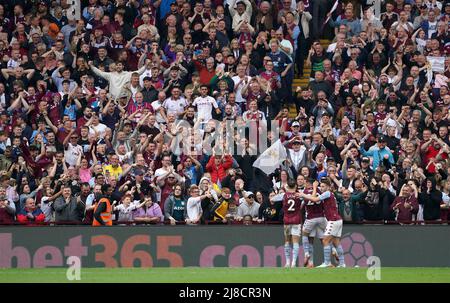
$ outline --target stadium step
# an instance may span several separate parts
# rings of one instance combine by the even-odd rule
[[[294,93],[299,85],[302,89],[304,89],[308,86],[311,72],[311,67],[306,67],[306,65],[305,64],[303,71],[303,77],[299,78],[296,78],[293,80],[292,89]],[[331,40],[325,39],[321,39],[319,40],[325,51],[332,42]],[[295,106],[294,109],[295,111]]]
[[[303,77],[299,78],[294,78],[292,86],[292,90],[295,94],[296,89],[300,86],[304,90],[308,85],[310,81],[311,67],[306,67],[306,65],[304,65],[303,72]],[[297,114],[296,108],[294,104],[289,105],[289,118],[294,118],[298,115]],[[320,43],[324,48],[325,51],[331,43],[333,41],[325,39],[320,39]]]

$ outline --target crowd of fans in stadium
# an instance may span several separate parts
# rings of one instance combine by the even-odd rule
[[[381,13],[376,15],[371,1],[339,0],[336,10],[329,13],[335,1],[319,0],[163,0],[81,0],[80,18],[76,18],[71,0],[12,0],[0,2],[0,224],[52,222],[92,224],[94,208],[102,195],[109,197],[113,205],[114,221],[120,224],[139,223],[193,224],[239,222],[250,217],[255,222],[282,222],[282,206],[272,197],[285,190],[288,180],[295,179],[300,190],[309,182],[327,177],[331,180],[344,222],[447,220],[450,203],[450,142],[449,45],[450,2],[431,0],[381,0]],[[261,146],[274,144],[280,138],[288,156],[269,174],[252,165],[265,150]],[[306,87],[293,87],[293,79],[302,77],[304,68],[311,68],[310,81]],[[322,47],[325,38],[333,40],[327,48]]]

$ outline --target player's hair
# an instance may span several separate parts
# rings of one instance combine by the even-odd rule
[[[289,178],[287,184],[290,189],[295,189],[297,185],[296,180],[290,178],[290,180]]]
[[[325,177],[321,178],[320,182],[329,186],[331,186],[331,182],[329,178],[328,177]]]

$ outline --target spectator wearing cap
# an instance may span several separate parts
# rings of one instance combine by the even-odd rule
[[[83,148],[82,146],[78,144],[78,134],[74,128],[73,127],[69,134],[64,140],[64,158],[67,164],[71,166],[76,166],[78,162],[78,158],[80,158],[83,154]]]
[[[301,136],[295,136],[290,139],[291,140],[287,140],[283,143],[286,147],[290,146],[287,149],[288,154],[288,158],[293,167],[294,167],[295,171],[299,171],[302,166],[308,165],[308,160],[310,156],[310,153],[305,146]],[[299,126],[299,124],[296,120],[293,125]]]
[[[239,27],[241,22],[245,22],[250,23],[252,14],[253,13],[252,4],[247,0],[233,0],[229,6],[228,8],[230,12],[230,14],[232,18],[232,28],[234,32],[238,32],[239,31]]]
[[[374,174],[374,172],[371,167],[370,158],[368,157],[363,157],[361,158],[360,169],[361,167],[360,171],[363,177],[367,179],[368,180],[372,178]]]
[[[421,28],[421,24],[428,19],[428,9],[426,5],[427,4],[422,4],[418,7],[419,9],[419,15],[414,18],[413,22],[413,26],[416,31],[419,28]]]
[[[225,187],[224,186],[221,190],[221,195],[211,208],[211,215],[212,219],[216,222],[220,222],[225,223],[228,221],[227,213],[228,211],[228,207],[230,203],[234,203],[231,197],[231,192],[229,188]]]
[[[381,136],[378,136],[377,144],[371,147],[370,147],[368,151],[365,150],[363,145],[360,147],[360,151],[363,156],[366,156],[372,158],[372,162],[373,170],[377,170],[378,166],[382,166],[382,165],[386,167],[385,162],[386,161],[390,164],[395,164],[392,152],[386,147],[386,139],[384,135],[379,135]]]
[[[141,92],[143,96],[143,98],[145,102],[149,102],[150,104],[157,99],[158,93],[158,92],[157,88],[153,85],[152,81],[152,77],[147,76],[143,78],[143,86]]]
[[[255,200],[255,195],[250,191],[246,191],[244,195],[244,201],[238,206],[237,215],[235,219],[239,221],[241,221],[245,215],[250,215],[255,222],[258,219],[259,213],[260,204]]]
[[[132,191],[133,196],[133,200],[142,200],[144,197],[152,194],[152,188],[147,180],[144,179],[145,172],[141,169],[137,169],[135,172],[134,180],[130,182],[129,186],[128,187],[133,190]]]

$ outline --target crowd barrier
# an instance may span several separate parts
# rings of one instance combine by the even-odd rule
[[[148,225],[100,227],[80,226],[1,226],[0,231],[0,268],[16,268],[67,267],[67,259],[72,256],[80,257],[82,267],[184,267],[189,266],[212,267],[280,267],[284,265],[284,246],[283,227],[279,225],[254,225],[249,226],[241,225],[214,225],[186,226]],[[450,252],[449,230],[445,225],[347,225],[343,227],[342,244],[347,265],[365,267],[370,256],[378,257],[382,266],[421,267],[443,267],[450,266],[449,250]],[[315,240],[315,263],[320,264],[323,255],[321,244]],[[301,248],[298,264],[303,264],[303,252]]]

